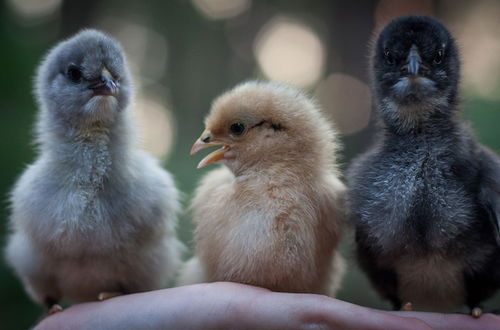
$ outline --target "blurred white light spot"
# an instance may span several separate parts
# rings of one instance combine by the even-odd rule
[[[164,36],[143,24],[133,23],[112,17],[106,17],[99,20],[97,25],[102,27],[122,43],[125,50],[129,66],[132,72],[134,77],[140,77],[144,84],[153,84],[162,79],[165,74],[167,61],[168,51],[167,42]]]
[[[323,75],[325,60],[325,51],[323,43],[315,32],[308,26],[293,20],[281,17],[278,17],[273,19],[262,28],[258,35],[254,44],[254,53],[263,72],[267,77],[273,80],[283,81],[299,87],[307,87],[313,85]]]
[[[251,4],[251,0],[192,0],[193,5],[206,17],[213,20],[230,18],[239,15],[245,11],[249,8]]]
[[[167,61],[167,44],[165,38],[161,35],[153,30],[144,26],[136,24],[127,24],[117,33],[117,38],[123,41],[124,47],[131,61],[140,68],[135,68],[141,76],[146,80],[157,81],[161,79],[164,75]]]
[[[368,85],[352,76],[344,74],[332,74],[322,81],[316,89],[315,95],[325,112],[331,114],[335,124],[339,131],[345,134],[352,134],[361,130],[367,126],[370,120],[371,108],[371,92]]]
[[[500,4],[497,2],[481,2],[477,5],[471,6],[469,11],[466,12],[466,16],[461,18],[452,26],[459,42],[462,55],[462,76],[466,92],[476,94],[480,96],[495,100],[500,100],[500,62],[499,58],[500,50],[500,37],[498,33],[500,30]]]
[[[7,2],[16,14],[25,18],[37,18],[50,15],[56,12],[59,8],[61,6],[62,0],[8,0]]]
[[[136,99],[134,110],[134,114],[139,130],[139,135],[142,148],[150,153],[160,159],[165,159],[171,148],[174,135],[174,127],[175,129],[173,114],[165,107],[161,103],[140,94]]]

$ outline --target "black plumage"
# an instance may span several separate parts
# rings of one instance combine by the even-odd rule
[[[372,60],[373,86],[377,111],[380,118],[380,135],[372,148],[352,162],[348,175],[350,218],[355,227],[358,261],[381,296],[391,301],[396,310],[409,301],[418,309],[453,310],[463,305],[473,308],[477,307],[500,287],[500,159],[495,153],[478,143],[467,125],[460,118],[458,89],[460,65],[458,51],[453,38],[444,26],[429,17],[409,16],[393,20],[381,32],[373,48]]]

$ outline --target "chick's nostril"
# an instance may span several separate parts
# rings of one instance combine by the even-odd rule
[[[209,143],[211,140],[212,135],[210,131],[209,130],[205,130],[199,138],[200,141],[204,143]]]
[[[201,140],[206,143],[210,142],[210,135],[208,135],[204,137],[203,136]]]

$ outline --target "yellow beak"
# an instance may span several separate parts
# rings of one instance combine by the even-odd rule
[[[223,146],[223,148],[218,149],[213,152],[209,154],[204,158],[203,158],[197,166],[197,168],[201,168],[218,161],[224,158],[224,153],[230,149],[225,143],[219,141],[215,141],[211,140],[212,135],[210,131],[205,130],[201,135],[195,142],[191,148],[190,155],[194,155],[196,153],[200,150],[210,147],[215,146]]]

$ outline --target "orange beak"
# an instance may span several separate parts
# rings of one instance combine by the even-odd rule
[[[203,158],[197,166],[197,168],[201,168],[218,161],[224,158],[225,152],[229,151],[229,147],[224,142],[212,140],[212,135],[209,130],[205,130],[201,135],[195,142],[191,148],[190,155],[194,155],[196,153],[200,150],[210,147],[215,146],[223,146],[222,148],[218,149],[213,152],[209,154],[204,158]]]

